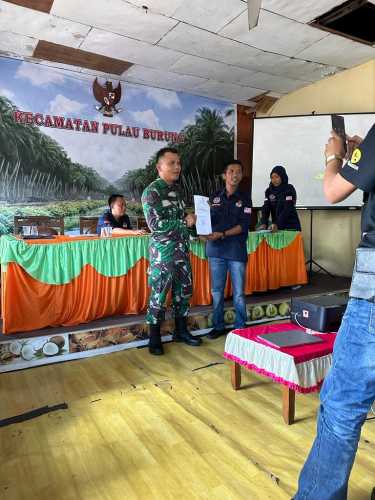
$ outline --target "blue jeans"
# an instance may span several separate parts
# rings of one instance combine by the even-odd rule
[[[246,306],[244,292],[246,262],[210,257],[209,260],[211,275],[211,290],[213,301],[213,325],[215,329],[220,330],[224,329],[224,292],[227,276],[227,272],[229,271],[231,279],[233,291],[233,302],[236,314],[235,324],[235,328],[243,328],[246,324]]]
[[[362,299],[352,299],[349,302],[334,346],[333,363],[330,371],[324,382],[320,397],[321,404],[317,428],[317,435],[307,460],[300,474],[298,490],[294,500],[343,500],[347,498],[348,481],[358,445],[362,426],[375,397],[375,304]]]

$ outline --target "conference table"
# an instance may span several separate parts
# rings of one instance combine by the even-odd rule
[[[2,328],[4,334],[38,330],[46,327],[71,326],[115,315],[139,314],[146,310],[149,291],[147,280],[149,235],[131,236],[113,236],[109,238],[82,236],[57,236],[52,239],[25,240],[11,235],[5,235],[0,238]],[[247,243],[248,261],[246,273],[245,293],[250,294],[254,292],[307,283],[303,243],[301,233],[292,231],[280,231],[276,233],[249,232]],[[204,242],[197,239],[191,241],[190,254],[194,284],[191,306],[211,304],[209,267]],[[225,292],[226,297],[231,296],[231,285],[228,279]]]

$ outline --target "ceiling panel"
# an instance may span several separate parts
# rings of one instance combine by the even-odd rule
[[[154,86],[165,88],[178,90],[181,89],[185,90],[194,89],[207,80],[194,76],[180,75],[173,73],[135,65],[128,70],[123,76],[124,80],[129,82],[146,84],[150,84],[151,81]]]
[[[122,0],[55,0],[52,8],[51,13],[65,18],[80,22],[112,32],[129,36],[139,40],[155,43],[166,33],[176,25],[178,21],[171,19],[166,16],[157,14],[150,12],[146,13],[143,9],[130,4]]]
[[[238,100],[213,94],[212,92],[209,92],[201,90],[197,91],[193,89],[189,91],[190,94],[197,95],[211,99],[215,99],[215,100],[227,102],[236,103],[240,104],[242,102],[239,98]],[[248,106],[249,102],[247,102]],[[245,101],[247,101],[246,98]]]
[[[173,17],[192,25],[216,32],[218,31],[235,18],[242,12],[247,11],[247,5],[241,0],[219,0],[202,2],[202,0],[190,0],[182,3],[176,10],[173,15]]]
[[[37,45],[33,54],[36,58],[49,61],[53,61],[78,67],[83,67],[119,75],[125,72],[131,65],[131,63],[86,51],[52,43],[40,40]]]
[[[305,77],[306,72],[303,69],[305,64],[308,70],[312,73],[309,63],[300,62],[301,64],[299,73],[295,78],[291,78],[286,72],[286,76],[278,76],[267,74],[262,72],[252,71],[233,66],[206,60],[193,56],[184,56],[171,67],[171,71],[186,74],[191,74],[222,82],[234,83],[244,86],[248,86],[266,90],[271,90],[284,93],[308,84],[311,81]],[[317,72],[316,67],[321,68],[325,68],[325,66],[311,64]],[[293,71],[297,72],[295,66]]]
[[[251,69],[254,58],[262,52],[258,50],[242,44],[199,29],[183,23],[180,23],[169,33],[162,39],[159,45],[180,51],[189,54]]]
[[[68,48],[70,47],[95,54],[118,60],[120,65],[127,62],[135,64],[129,70],[121,73],[121,78],[137,83],[164,88],[184,91],[219,99],[244,102],[266,91],[283,94],[346,68],[362,63],[375,57],[375,49],[317,29],[304,24],[343,2],[343,0],[316,0],[312,3],[306,0],[263,0],[259,26],[253,30],[248,31],[245,0],[54,0],[50,14],[35,9],[48,11],[52,0],[12,0],[8,2],[0,0],[0,52],[21,57],[31,57],[39,39]],[[41,63],[79,71],[86,77],[113,75],[113,67],[93,65],[97,69],[82,69],[88,61],[71,59],[72,66],[62,63],[42,61],[43,54],[39,53]],[[141,9],[144,4],[148,9]]]
[[[282,15],[288,18],[296,20],[305,23],[312,20],[335,7],[343,3],[343,0],[314,0],[313,2],[310,0],[262,0],[262,8],[269,11]]]
[[[346,68],[363,63],[375,57],[375,48],[355,42],[340,36],[329,34],[327,37],[308,48],[298,54],[298,58],[322,63],[330,65],[336,65]]]
[[[282,76],[276,76],[265,73],[259,72],[252,76],[250,82],[252,86],[260,89],[274,91],[282,93],[286,93],[294,90],[301,87],[308,85],[310,82],[293,79]],[[245,83],[240,81],[239,81],[239,83]]]
[[[271,72],[276,75],[283,75],[293,79],[293,78],[309,82],[314,82],[319,80],[329,74],[333,74],[342,70],[342,68],[330,65],[325,65],[306,61],[293,58],[286,61],[275,62]]]
[[[256,72],[219,62],[212,61],[194,56],[186,55],[181,58],[171,67],[171,71],[183,74],[193,75],[224,82],[235,83],[240,79],[246,83],[246,78],[250,79]]]
[[[0,52],[6,54],[21,56],[32,56],[33,53],[38,41],[37,39],[26,36],[8,32],[4,31],[0,31]]]
[[[292,56],[311,45],[315,42],[327,36],[326,32],[314,28],[286,18],[273,13],[261,10],[257,27],[249,31],[248,24],[248,15],[246,11],[238,17],[227,26],[221,30],[219,34],[250,45],[257,48],[275,53]]]
[[[187,0],[131,0],[127,0],[127,3],[134,5],[138,7],[141,7],[146,4],[150,12],[154,12],[163,14],[167,16],[173,16],[178,7],[182,5]]]
[[[322,75],[332,72],[333,73],[341,70],[342,68],[334,66],[311,62],[302,59],[292,58],[267,52],[261,52],[253,61],[254,70],[275,75],[281,75],[305,81],[309,81],[313,82],[318,80],[323,77]]]
[[[113,57],[142,65],[163,69],[167,69],[183,56],[181,53],[161,47],[155,46],[126,37],[101,30],[92,29],[81,46],[82,49],[111,57]]]
[[[45,40],[56,43],[73,47],[78,47],[89,30],[88,26],[62,19],[56,18],[48,14],[18,6],[5,2],[0,2],[0,30],[6,31],[11,29],[12,32]]]
[[[226,98],[229,100],[240,101],[247,100],[253,97],[262,93],[262,90],[255,88],[247,87],[243,87],[238,85],[218,82],[210,80],[198,86],[195,90],[198,92],[202,91],[209,94]]]

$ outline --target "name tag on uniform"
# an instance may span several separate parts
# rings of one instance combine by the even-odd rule
[[[286,201],[292,201],[293,199],[293,197],[291,196],[286,196]]]
[[[347,165],[357,171],[358,171],[359,168],[358,165],[354,165],[351,161],[349,161],[345,164]]]
[[[251,214],[252,210],[250,207],[245,207],[244,209],[244,213],[247,214]]]

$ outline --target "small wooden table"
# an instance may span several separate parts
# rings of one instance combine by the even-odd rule
[[[232,361],[231,374],[232,389],[239,390],[241,385],[241,366],[254,371],[269,378],[282,385],[282,412],[285,423],[290,426],[294,421],[295,415],[295,392],[306,393],[319,391],[321,385],[331,365],[333,346],[336,334],[317,334],[323,341],[322,343],[278,349],[259,339],[257,335],[298,329],[305,330],[291,323],[285,323],[235,330],[229,333],[226,340],[224,357]]]

